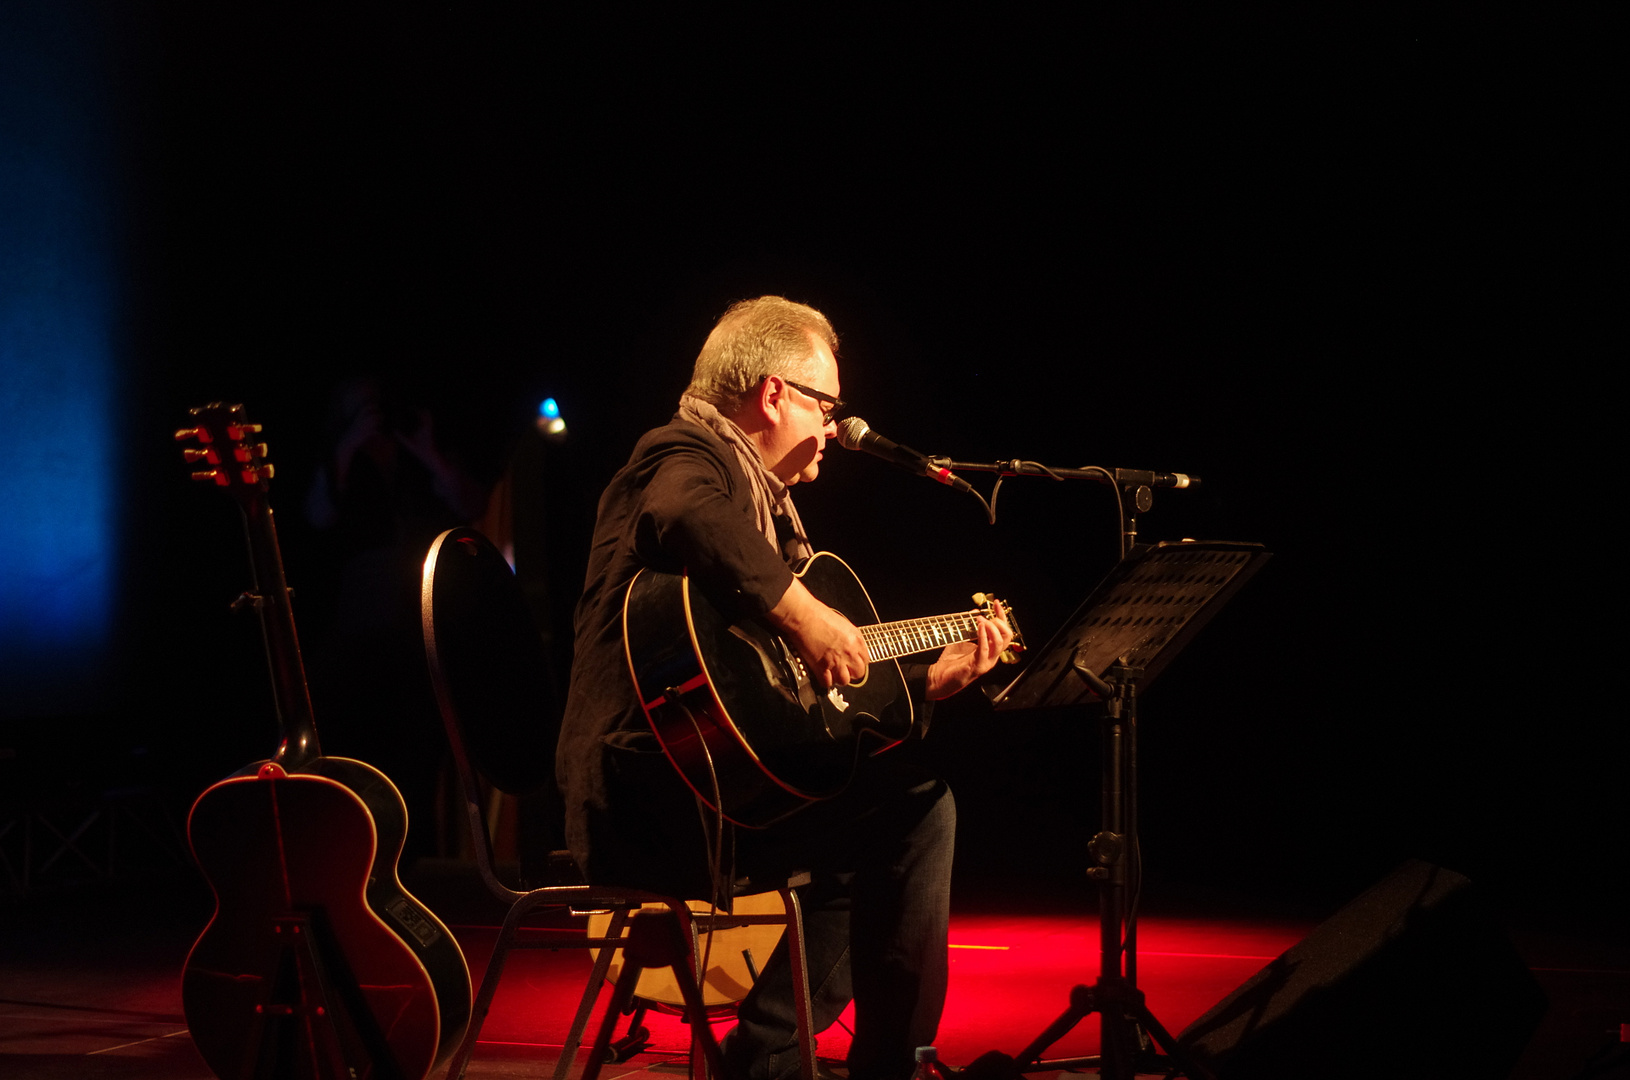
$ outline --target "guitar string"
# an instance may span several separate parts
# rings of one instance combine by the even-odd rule
[[[869,625],[859,628],[871,659],[875,661],[907,655],[970,639],[977,633],[977,619],[983,612],[975,610],[950,615]],[[948,629],[955,632],[950,635],[941,632]]]

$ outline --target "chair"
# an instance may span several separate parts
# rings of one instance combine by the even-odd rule
[[[680,898],[583,882],[567,852],[555,852],[548,861],[554,872],[540,885],[512,886],[499,878],[482,798],[482,780],[506,794],[523,794],[542,788],[552,776],[556,730],[542,703],[547,701],[542,643],[508,563],[486,537],[471,528],[444,531],[430,547],[424,566],[421,596],[422,626],[433,684],[452,753],[479,872],[487,888],[508,910],[472,1008],[471,1022],[446,1074],[449,1080],[462,1078],[491,1005],[510,949],[585,947],[599,950],[555,1072],[555,1080],[565,1080],[599,996],[616,949],[622,948],[625,961],[581,1079],[594,1080],[608,1055],[617,1015],[629,1007],[641,970],[670,965],[682,993],[693,1038],[693,1063],[699,1049],[716,1076],[723,1071],[698,985],[701,933],[730,926],[770,922],[784,924],[796,978],[802,1080],[815,1080],[814,1039],[809,1027],[810,999],[798,897],[793,888],[808,881],[807,875],[778,884],[783,910],[769,915],[694,914]],[[517,936],[526,917],[550,908],[580,914],[611,912],[605,935],[534,944]]]

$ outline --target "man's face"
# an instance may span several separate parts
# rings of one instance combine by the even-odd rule
[[[836,425],[826,421],[825,414],[828,404],[789,385],[784,395],[770,454],[766,455],[772,472],[786,484],[812,481],[817,477],[825,442],[836,435]],[[817,337],[810,335],[816,368],[807,385],[835,398],[840,396],[837,363],[829,347]]]

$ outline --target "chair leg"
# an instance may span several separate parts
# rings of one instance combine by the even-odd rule
[[[700,957],[696,950],[696,939],[694,922],[688,918],[688,909],[684,929],[678,929],[682,940],[689,940],[688,956],[676,957],[673,970],[684,1000],[692,1034],[691,1075],[695,1075],[696,1052],[699,1046],[705,1063],[706,1075],[717,1080],[733,1080],[725,1070],[719,1045],[713,1033],[701,988],[691,965],[700,965]]]
[[[518,933],[521,921],[537,905],[521,902],[511,907],[494,945],[481,985],[472,1004],[471,1015],[463,1038],[444,1075],[446,1080],[462,1080],[488,1014],[512,943]]]
[[[615,950],[611,947],[602,947],[597,955],[554,1074],[554,1080],[566,1080],[570,1066],[581,1044],[583,1035],[606,978]],[[628,907],[616,907],[604,936],[608,938],[621,938],[630,914]],[[610,1015],[620,1011],[620,1007]]]
[[[627,955],[625,950],[624,963],[601,1021],[596,1038],[583,1072],[579,1080],[597,1080],[599,1072],[606,1059],[618,1017],[631,1000],[642,969],[641,965]]]
[[[812,1024],[812,1005],[800,900],[795,890],[789,886],[780,890],[787,917],[786,932],[789,962],[792,966],[795,1012],[797,1024],[801,1080],[816,1080],[816,1047]]]
[[[699,1042],[711,1076],[728,1079],[717,1042],[712,1033],[700,988],[691,969],[693,958],[688,927],[690,921],[671,909],[665,912],[645,911],[634,913],[623,950],[624,964],[614,990],[613,999],[604,1013],[595,1044],[580,1080],[596,1080],[607,1053],[618,1016],[632,999],[640,973],[647,967],[670,967],[684,999],[694,1041]]]

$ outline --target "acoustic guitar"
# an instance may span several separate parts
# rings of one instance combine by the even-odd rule
[[[241,406],[211,405],[192,410],[196,425],[177,432],[196,480],[213,483],[235,497],[243,513],[255,585],[236,602],[260,614],[282,738],[275,753],[203,791],[189,813],[187,836],[215,896],[217,909],[187,958],[182,981],[183,1007],[192,1036],[207,1064],[223,1080],[266,1078],[305,1080],[421,1080],[459,1044],[471,1013],[470,980],[462,952],[447,927],[403,888],[396,872],[408,822],[401,794],[384,774],[360,761],[321,754],[267,491],[273,468]]]
[[[703,803],[741,826],[763,828],[815,801],[833,797],[849,784],[861,754],[876,754],[899,744],[910,734],[916,716],[896,658],[975,638],[978,617],[993,617],[993,599],[976,593],[974,610],[896,622],[880,623],[862,583],[843,559],[823,551],[794,570],[808,590],[856,624],[866,644],[870,665],[863,681],[825,691],[813,680],[790,644],[758,622],[732,623],[684,576],[644,570],[630,583],[624,605],[624,641],[632,678],[647,719],[673,764]],[[1012,663],[1023,646],[1017,636],[1003,660]]]

